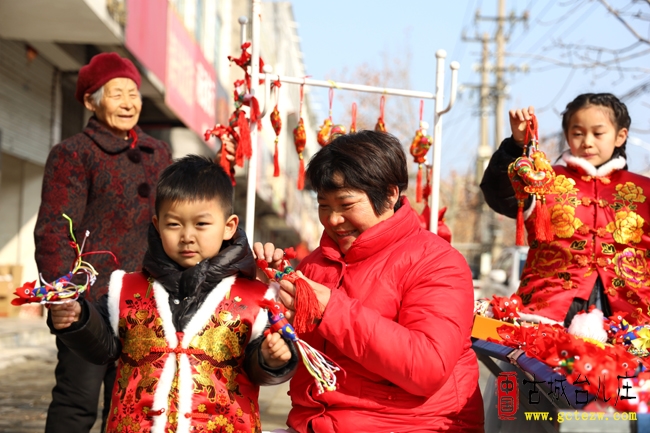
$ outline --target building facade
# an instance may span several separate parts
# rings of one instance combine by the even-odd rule
[[[0,265],[20,265],[23,269],[23,282],[38,279],[34,256],[33,230],[39,206],[44,166],[50,147],[84,129],[89,113],[73,98],[78,70],[97,53],[113,51],[132,59],[142,74],[143,108],[139,124],[146,132],[171,144],[175,158],[191,153],[214,156],[221,146],[217,140],[204,141],[202,134],[216,123],[226,123],[232,109],[233,71],[226,57],[230,54],[238,54],[240,42],[238,16],[249,15],[250,2],[234,0],[59,0],[55,2],[36,0],[0,3],[0,215]],[[303,220],[302,212],[314,194],[307,192],[295,193],[295,173],[287,171],[282,177],[273,179],[266,171],[267,151],[273,144],[274,136],[267,117],[258,144],[261,148],[258,178],[258,210],[255,240],[276,242],[281,248],[296,245],[304,241],[313,248],[317,224],[315,205],[310,209],[311,219]],[[237,170],[237,210],[245,209],[245,190],[246,168]],[[300,73],[299,50],[274,63],[296,68],[286,73]],[[287,128],[282,141],[284,159],[293,157],[286,147],[294,148]],[[264,38],[270,45],[264,49],[271,52],[275,43]],[[287,16],[291,20],[290,5],[286,4]],[[297,101],[291,96],[286,108]],[[264,7],[265,12],[276,7],[271,4]],[[292,120],[283,119],[289,129]]]

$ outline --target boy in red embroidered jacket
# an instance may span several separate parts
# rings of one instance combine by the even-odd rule
[[[127,425],[136,426],[144,431],[161,432],[218,431],[261,431],[258,402],[259,385],[276,384],[289,380],[298,364],[296,351],[276,333],[263,336],[268,320],[266,313],[258,307],[259,300],[275,297],[275,291],[255,279],[256,265],[245,234],[238,226],[238,217],[232,213],[233,188],[228,176],[219,165],[203,157],[190,155],[174,163],[161,174],[156,193],[156,214],[149,229],[148,249],[143,260],[143,272],[127,274],[119,270],[112,274],[108,293],[96,306],[84,301],[55,305],[50,308],[49,325],[67,346],[91,362],[100,363],[118,360],[118,369],[106,432],[120,431]]]

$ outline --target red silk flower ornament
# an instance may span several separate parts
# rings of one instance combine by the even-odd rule
[[[384,121],[385,96],[383,95],[382,94],[380,101],[380,117],[379,117],[375,126],[375,131],[380,132],[386,132],[386,127]]]
[[[295,148],[299,158],[299,168],[297,184],[297,190],[303,190],[304,186],[305,167],[304,163],[303,152],[306,145],[306,133],[302,116],[302,109],[304,97],[304,82],[300,87],[300,103],[299,114],[300,116],[298,124],[293,131],[294,142]]]
[[[280,173],[279,162],[278,145],[279,137],[282,127],[282,120],[278,109],[279,93],[279,88],[281,87],[281,83],[279,79],[271,84],[276,88],[276,103],[274,109],[270,115],[270,120],[274,131],[276,136],[274,143],[274,177],[279,177]]]
[[[418,164],[418,171],[416,181],[416,202],[420,203],[423,197],[422,184],[422,173],[423,165],[426,161],[426,156],[432,144],[432,138],[427,133],[428,124],[422,120],[423,113],[424,101],[421,99],[420,110],[420,117],[419,128],[416,132],[410,147],[410,153],[414,158],[414,162]]]
[[[533,115],[527,125],[523,155],[510,164],[508,173],[515,192],[515,196],[518,201],[516,240],[516,245],[524,245],[524,223],[523,212],[526,199],[531,195],[535,197],[534,222],[536,240],[540,242],[549,242],[554,238],[545,196],[553,191],[555,177],[555,173],[544,152],[539,150],[538,127],[537,118]]]

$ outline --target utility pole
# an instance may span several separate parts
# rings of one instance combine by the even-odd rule
[[[496,69],[495,73],[496,77],[495,108],[495,145],[498,146],[502,141],[504,137],[503,130],[505,89],[504,80],[504,55],[506,39],[504,35],[505,9],[505,0],[499,0],[497,22],[497,28],[495,37],[496,45]]]
[[[481,73],[481,86],[466,86],[480,89],[479,113],[480,119],[480,140],[477,157],[476,172],[477,183],[479,183],[491,156],[504,138],[506,83],[505,73],[524,70],[515,66],[505,67],[505,47],[509,37],[505,30],[508,22],[511,28],[518,21],[527,22],[528,16],[527,11],[518,17],[513,12],[507,17],[506,12],[506,0],[498,0],[497,16],[492,17],[484,16],[477,10],[474,21],[492,21],[496,23],[496,30],[492,38],[485,32],[481,38],[476,37],[472,39],[463,36],[463,41],[481,42],[482,46],[481,65],[478,69]],[[479,230],[476,237],[481,246],[480,263],[481,275],[485,276],[490,271],[492,259],[500,254],[502,244],[501,233],[494,214],[488,207],[483,200],[479,200]],[[489,145],[488,119],[490,108],[494,109],[494,146]],[[490,55],[489,42],[494,42],[496,46],[494,67],[489,60]],[[490,86],[490,73],[494,73],[494,84]]]
[[[498,0],[498,12],[497,16],[482,16],[478,10],[476,14],[476,21],[491,21],[496,22],[497,26],[493,40],[496,44],[496,65],[494,69],[495,77],[494,106],[495,104],[495,146],[499,145],[505,136],[503,131],[504,123],[506,89],[505,72],[525,72],[527,68],[523,68],[513,65],[506,67],[505,62],[505,46],[510,37],[506,33],[506,23],[510,24],[511,28],[518,22],[524,22],[525,25],[528,20],[528,13],[526,10],[522,15],[518,16],[513,12],[506,16],[506,0]]]

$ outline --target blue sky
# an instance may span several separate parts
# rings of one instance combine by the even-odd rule
[[[480,76],[473,68],[480,61],[480,43],[462,42],[463,30],[469,37],[486,32],[493,34],[495,26],[491,21],[475,23],[474,16],[477,9],[485,16],[496,16],[498,0],[472,0],[451,2],[438,0],[346,0],[292,0],[307,71],[315,79],[330,79],[365,63],[380,68],[384,53],[398,58],[407,46],[411,53],[411,89],[435,92],[435,53],[439,48],[447,51],[447,66],[453,59],[461,63],[460,85],[479,84]],[[506,64],[530,67],[529,73],[507,74],[509,98],[506,102],[506,109],[532,105],[537,108],[541,136],[560,131],[560,113],[566,104],[580,93],[608,91],[620,95],[647,79],[648,74],[611,72],[603,74],[577,69],[564,68],[541,60],[535,56],[552,57],[561,61],[569,60],[563,53],[552,47],[558,38],[568,43],[579,43],[610,48],[620,48],[633,42],[632,36],[596,2],[585,0],[519,0],[506,2],[506,11],[520,14],[527,9],[530,16],[527,29],[520,23],[514,26],[508,42]],[[451,169],[462,172],[473,168],[478,140],[477,93],[466,89],[459,96],[458,102],[443,121],[443,174],[448,175]],[[647,96],[627,102],[633,122],[631,136],[635,143],[650,143],[650,106]],[[650,168],[650,144],[645,144],[646,148],[628,143],[629,166],[634,172]],[[325,118],[327,107],[327,90],[315,90],[316,98],[321,104],[321,116]],[[632,65],[649,68],[650,54],[632,61]],[[425,117],[432,117],[433,100],[425,104]],[[447,71],[445,101],[448,97],[449,75]],[[377,111],[378,107],[359,107],[359,110]],[[648,37],[648,27],[639,29]]]

